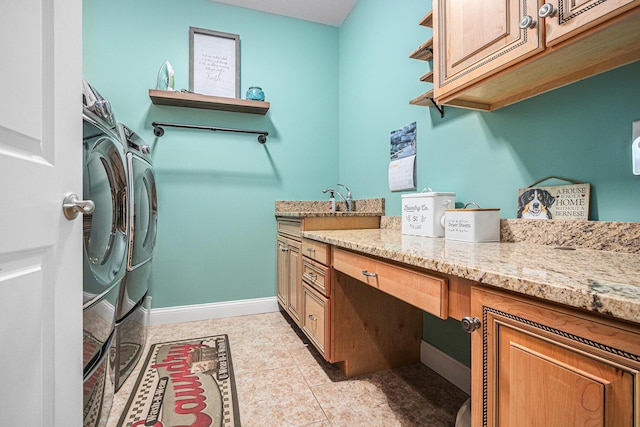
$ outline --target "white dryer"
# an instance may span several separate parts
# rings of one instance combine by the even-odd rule
[[[116,308],[115,357],[115,389],[118,390],[135,366],[144,349],[146,339],[151,298],[149,294],[152,261],[156,242],[158,211],[155,175],[152,163],[150,148],[142,138],[125,125],[119,123],[118,126],[123,139],[127,145],[127,164],[129,180],[129,242],[127,262],[127,271],[123,280]]]

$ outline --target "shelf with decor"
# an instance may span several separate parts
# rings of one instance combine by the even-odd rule
[[[172,91],[149,89],[149,96],[153,104],[158,105],[164,105],[180,107],[186,107],[245,113],[265,115],[268,111],[270,107],[270,103],[265,101],[258,101],[205,95],[187,92]]]

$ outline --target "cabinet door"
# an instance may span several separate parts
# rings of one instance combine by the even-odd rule
[[[637,353],[640,336],[578,317],[562,311],[557,311],[522,300],[474,288],[472,292],[472,314],[482,320],[482,328],[474,332],[472,340],[473,426],[543,426],[547,427],[582,426],[634,427],[634,414],[640,409],[634,394],[640,385],[640,357],[618,347],[630,339],[634,346],[629,349]]]
[[[277,298],[279,303],[286,311],[288,307],[288,286],[289,274],[287,250],[287,242],[284,237],[278,236],[277,241],[276,253],[277,263]]]
[[[635,7],[640,6],[640,0],[550,0],[546,2],[550,5],[552,11],[550,16],[544,19],[544,23],[546,31],[546,44],[550,46],[565,40],[598,24]]]
[[[301,244],[302,243],[287,239],[288,249],[288,271],[289,275],[288,280],[288,305],[287,309],[292,318],[300,325],[301,289],[302,285],[301,280],[302,265]]]
[[[434,94],[438,100],[489,75],[493,74],[544,49],[538,25],[521,31],[519,21],[526,15],[537,21],[538,2],[534,0],[489,0],[479,1],[457,0],[433,0],[434,28],[434,48],[436,52],[434,63]]]

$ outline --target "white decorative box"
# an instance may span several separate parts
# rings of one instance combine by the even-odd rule
[[[455,193],[451,192],[420,192],[422,193],[405,194],[401,196],[402,200],[402,234],[431,237],[443,237],[445,231],[441,221],[446,209],[455,207]]]
[[[473,242],[500,242],[500,209],[485,209],[481,208],[473,209],[465,209],[447,209],[443,221],[445,229],[445,239]]]

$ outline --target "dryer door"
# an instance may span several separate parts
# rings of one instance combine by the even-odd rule
[[[144,159],[132,153],[127,153],[127,160],[131,176],[130,201],[130,240],[128,270],[134,269],[152,258],[156,241],[158,212],[156,188],[154,172],[151,164]]]
[[[117,136],[86,115],[83,120],[84,146],[83,199],[95,201],[95,210],[91,215],[84,215],[84,306],[86,307],[112,288],[123,277],[126,270],[126,260],[128,243],[127,182],[124,149]]]

